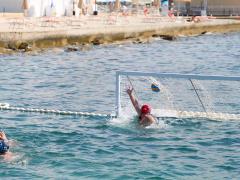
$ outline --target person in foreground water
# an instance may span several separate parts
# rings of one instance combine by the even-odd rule
[[[11,155],[11,153],[9,151],[9,145],[8,140],[4,132],[2,131],[0,131],[0,156],[4,156],[4,159],[9,159],[9,155]]]
[[[140,106],[138,101],[136,97],[133,94],[133,89],[132,87],[128,87],[127,90],[127,94],[128,94],[133,105],[139,117],[139,121],[138,119],[140,125],[144,126],[148,126],[156,122],[156,118],[151,114],[151,109],[150,105],[144,104],[141,106]]]

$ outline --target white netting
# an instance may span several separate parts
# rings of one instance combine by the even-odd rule
[[[141,104],[147,103],[151,105],[156,116],[188,117],[204,117],[216,119],[240,119],[240,81],[216,80],[204,80],[177,78],[160,78],[145,76],[125,76],[124,74],[121,78],[121,85],[120,83],[121,90],[120,94],[121,98],[121,106],[124,111],[125,106],[129,108],[130,101],[128,96],[126,93],[126,87],[132,84],[136,93],[135,94],[139,100]],[[154,92],[151,88],[152,82],[160,88],[160,92]]]

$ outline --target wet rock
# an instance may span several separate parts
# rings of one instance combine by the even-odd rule
[[[8,43],[7,48],[15,51],[16,49],[17,51],[17,48],[16,43],[10,43],[12,42]]]
[[[91,42],[93,45],[100,45],[101,43],[99,39],[96,39]]]
[[[88,51],[92,49],[92,45],[88,44],[84,44],[86,45],[81,45],[79,48],[79,50],[84,51]]]
[[[30,47],[28,43],[24,42],[22,43],[18,46],[18,50],[24,51],[27,52],[32,50],[32,49],[31,45]]]
[[[73,46],[78,46],[80,44],[78,42],[74,42],[70,44]]]
[[[135,44],[142,44],[143,42],[144,41],[138,38],[134,41],[132,42]]]
[[[27,49],[28,47],[28,43],[23,42],[23,43],[20,44],[18,48],[18,49],[23,50]]]
[[[32,51],[32,47],[30,46],[29,46],[25,49],[25,53],[26,52]]]
[[[14,51],[11,49],[1,48],[0,46],[0,54],[13,54]]]
[[[66,47],[68,48],[64,51],[69,52],[73,52],[78,51],[78,48],[76,47]]]
[[[174,36],[168,35],[161,35],[158,37],[160,37],[165,40],[172,41],[178,39]]]
[[[159,37],[159,35],[157,34],[153,34],[152,37],[155,38]]]

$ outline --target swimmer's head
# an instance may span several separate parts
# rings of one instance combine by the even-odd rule
[[[151,113],[151,107],[149,105],[145,104],[141,107],[141,112],[142,114],[146,114]]]
[[[0,155],[5,154],[7,151],[8,153],[9,148],[8,144],[7,143],[6,144],[4,140],[0,140]]]

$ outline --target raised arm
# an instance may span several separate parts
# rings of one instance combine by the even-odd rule
[[[139,116],[141,115],[141,109],[138,101],[134,95],[133,92],[133,88],[131,87],[130,86],[127,90],[127,94],[128,94],[133,105],[136,111]]]

